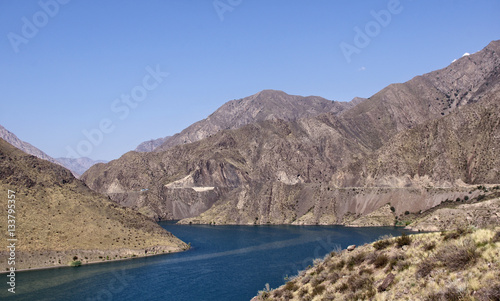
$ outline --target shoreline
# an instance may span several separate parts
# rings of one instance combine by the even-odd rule
[[[99,261],[94,261],[88,262],[84,264],[83,263],[79,266],[61,265],[54,266],[40,267],[25,269],[27,268],[21,269],[16,269],[15,272],[26,272],[40,270],[54,269],[65,268],[76,268],[89,265],[93,265],[103,263],[105,263],[123,261],[136,259],[164,255],[173,254],[182,252],[186,252],[192,248],[189,248],[184,250],[174,251],[166,253],[160,253],[156,254],[146,255],[131,257],[115,259]],[[7,274],[11,272],[9,271],[2,271],[4,270],[0,271],[0,275],[3,274]]]

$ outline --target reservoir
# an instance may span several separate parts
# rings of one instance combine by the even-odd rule
[[[185,252],[90,265],[73,268],[62,268],[21,272],[16,273],[16,294],[9,294],[4,280],[0,294],[0,300],[135,300],[181,300],[185,301],[214,300],[226,300],[230,301],[249,300],[268,284],[272,289],[285,283],[287,276],[292,276],[311,265],[315,258],[322,258],[333,250],[344,249],[350,244],[360,245],[372,242],[384,235],[400,236],[403,228],[384,227],[349,228],[340,226],[233,226],[179,225],[169,222],[161,222],[160,225],[185,242],[191,244],[191,249]]]

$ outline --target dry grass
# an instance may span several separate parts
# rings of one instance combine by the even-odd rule
[[[22,240],[16,248],[19,255],[16,265],[18,269],[67,265],[77,255],[84,264],[91,261],[99,261],[99,255],[104,260],[120,259],[120,257],[141,256],[148,250],[148,255],[155,252],[161,247],[162,251],[178,251],[188,248],[185,244],[163,229],[153,221],[131,209],[117,205],[104,196],[91,191],[84,183],[74,178],[70,172],[59,166],[23,153],[16,149],[11,149],[5,154],[5,149],[13,148],[0,143],[0,153],[12,160],[0,160],[0,170],[13,169],[16,173],[0,176],[0,192],[6,196],[8,190],[16,191],[17,220],[16,231]],[[3,214],[0,217],[0,232],[6,233],[7,215]],[[4,256],[0,253],[0,266],[5,266]]]
[[[323,262],[306,271],[291,284],[284,285],[280,290],[294,292],[292,298],[283,295],[275,300],[396,300],[500,300],[500,228],[496,229],[464,229],[443,233],[429,233],[384,240],[360,247],[351,252],[338,252],[333,256],[326,256]],[[395,275],[393,281],[385,289],[378,289],[390,273]]]

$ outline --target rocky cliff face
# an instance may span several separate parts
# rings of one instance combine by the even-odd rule
[[[165,143],[153,153],[129,153],[117,160],[92,167],[82,178],[92,189],[106,194],[121,204],[138,208],[150,216],[160,218],[190,218],[182,221],[188,223],[272,223],[321,224],[344,223],[374,211],[388,203],[395,207],[397,215],[407,211],[415,212],[433,207],[448,198],[457,197],[467,190],[467,185],[482,182],[492,183],[498,180],[498,171],[491,166],[498,160],[494,155],[498,125],[498,91],[499,42],[493,42],[483,50],[473,55],[460,59],[448,67],[413,79],[403,84],[390,85],[370,98],[347,110],[289,121],[271,118],[232,130],[216,129],[217,133],[196,142],[172,147]],[[204,138],[203,122],[186,129],[185,137]],[[262,97],[279,98],[281,93],[264,91],[251,97],[255,102]],[[237,107],[245,104],[235,101],[225,105]],[[256,116],[263,110],[257,110],[249,115]]]
[[[81,181],[73,177],[68,170],[60,166],[27,154],[0,139],[0,192],[6,197],[14,191],[16,226],[15,233],[19,239],[16,248],[16,269],[24,269],[67,265],[76,255],[83,263],[109,260],[185,250],[187,245],[146,217],[130,209],[118,205],[107,198],[91,190]],[[0,256],[0,264],[3,272],[7,266],[7,214],[1,214],[0,219],[0,229],[2,233]]]

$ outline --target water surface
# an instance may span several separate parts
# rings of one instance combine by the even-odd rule
[[[162,226],[184,241],[191,243],[192,249],[185,252],[77,267],[21,272],[16,275],[16,292],[15,296],[7,292],[7,286],[3,280],[0,293],[0,300],[170,300],[225,300],[234,301],[251,299],[269,283],[272,288],[282,285],[286,276],[291,276],[311,265],[314,258],[319,258],[337,248],[345,248],[351,244],[360,245],[371,242],[384,234],[401,235],[402,229],[392,227],[348,228],[337,226],[233,226],[177,225],[161,221]]]

